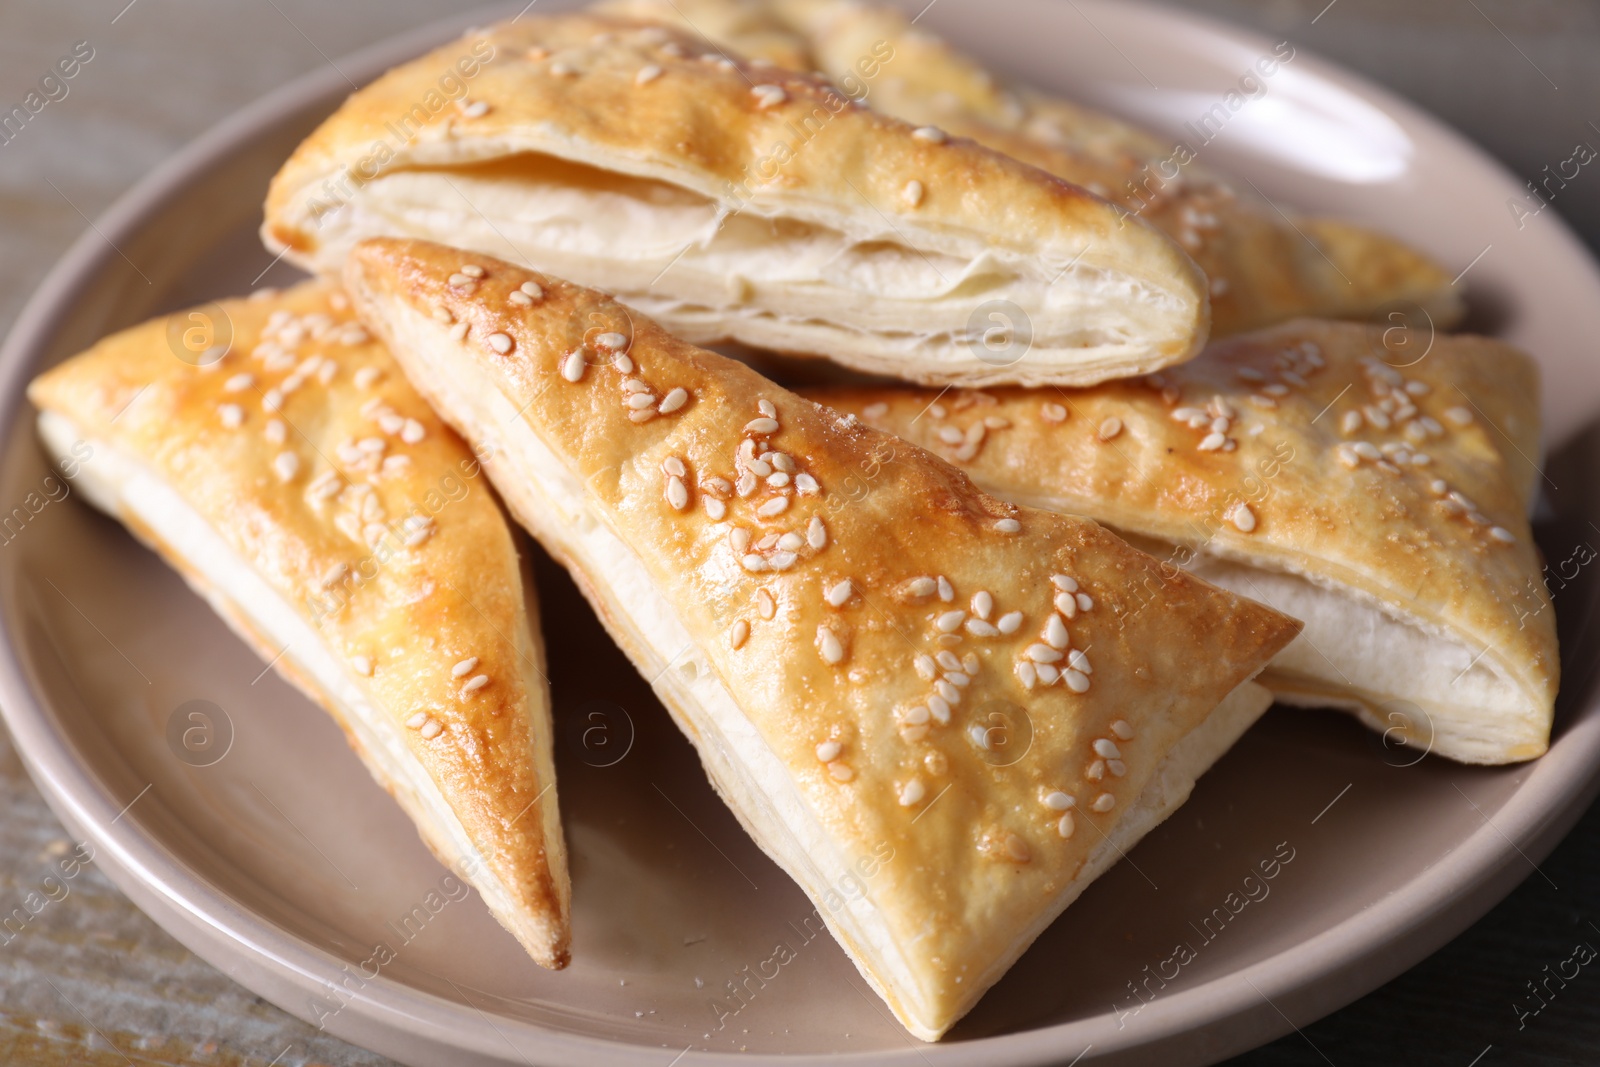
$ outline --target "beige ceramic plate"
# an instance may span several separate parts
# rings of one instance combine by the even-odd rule
[[[47,480],[21,390],[29,376],[114,329],[162,311],[245,290],[269,262],[253,237],[265,183],[283,157],[349,88],[330,68],[240,114],[143,182],[89,232],[42,285],[0,356],[0,500],[8,511],[0,554],[0,703],[38,783],[71,830],[96,842],[99,863],[139,905],[191,948],[270,1000],[347,1038],[413,1064],[694,1064],[760,1055],[800,1065],[833,1053],[879,1062],[994,1065],[1097,1060],[1181,1064],[1217,1060],[1343,1005],[1437,948],[1527,876],[1586,804],[1600,751],[1590,573],[1556,590],[1568,673],[1551,753],[1531,766],[1475,771],[1392,748],[1333,713],[1274,711],[1202,782],[1192,801],[1082,897],[941,1046],[914,1046],[827,936],[806,938],[807,898],[757,850],[710,791],[691,750],[566,581],[546,560],[539,567],[560,731],[560,776],[574,871],[574,965],[558,975],[534,967],[474,898],[455,899],[404,817],[366,775],[329,719],[268,672],[154,556]],[[1600,277],[1550,212],[1518,230],[1506,206],[1519,184],[1440,125],[1356,78],[1299,55],[1202,155],[1249,177],[1271,196],[1386,226],[1463,270],[1481,324],[1542,358],[1553,453],[1541,539],[1553,565],[1600,536],[1588,525],[1596,441],[1583,430],[1600,411],[1600,371],[1588,356],[1600,331]],[[926,19],[1012,74],[1068,91],[1181,135],[1272,43],[1155,8],[1077,0],[945,0]],[[339,66],[366,79],[460,26],[386,43]],[[196,700],[212,704],[209,754],[185,750],[180,735]],[[1236,912],[1248,875],[1277,855],[1277,876]],[[1168,962],[1180,941],[1196,950],[1181,969]],[[368,963],[380,941],[396,958],[379,969]]]

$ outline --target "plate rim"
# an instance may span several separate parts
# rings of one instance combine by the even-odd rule
[[[1600,699],[1567,707],[1560,735],[1498,811],[1437,864],[1339,924],[1249,966],[1146,1004],[1137,1042],[1117,1041],[1104,1014],[1006,1034],[893,1050],[844,1053],[755,1054],[692,1050],[678,1062],[757,1063],[883,1062],[936,1057],[947,1064],[1038,1064],[1068,1054],[1084,1036],[1107,1057],[1143,1059],[1208,1033],[1206,1057],[1219,1058],[1282,1035],[1294,1027],[1278,1005],[1321,1018],[1413,966],[1477,920],[1526,877],[1571,828],[1600,789]],[[9,617],[0,611],[0,709],[32,779],[67,829],[100,845],[95,862],[130,899],[185,946],[254,992],[315,1026],[290,998],[315,984],[333,988],[342,961],[257,913],[241,906],[134,820],[120,821],[124,808],[34,691]],[[29,297],[0,348],[0,432],[13,433],[36,362],[92,277],[118,253],[114,242],[139,230],[148,216],[210,170],[225,156],[286,116],[342,91],[347,70],[362,82],[464,29],[512,9],[497,5],[450,16],[358,49],[331,66],[315,68],[223,118],[125,191],[69,247]],[[419,1052],[488,1064],[524,1062],[521,1049],[536,1047],[541,1061],[659,1064],[662,1047],[579,1034],[503,1016],[492,1037],[461,1026],[462,1004],[381,975],[349,1000],[324,1031],[403,1061]],[[1314,75],[1348,89],[1407,125],[1423,126],[1505,182],[1515,184],[1509,170],[1458,131],[1416,104],[1307,49]],[[1076,0],[1093,11],[1120,8],[1250,45],[1267,39],[1229,22],[1159,4]],[[1596,272],[1585,246],[1558,215],[1551,235]],[[511,1028],[526,1040],[514,1045],[500,1027]],[[1309,968],[1292,961],[1305,955],[1317,961]],[[557,0],[550,7],[577,7],[575,0]]]

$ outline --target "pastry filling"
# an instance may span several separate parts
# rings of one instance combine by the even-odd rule
[[[1162,290],[1083,264],[1054,264],[984,248],[981,241],[952,234],[944,251],[906,243],[907,225],[867,211],[871,232],[849,233],[791,215],[771,215],[771,199],[726,202],[664,181],[626,175],[540,154],[527,153],[473,165],[392,170],[367,184],[345,207],[313,223],[322,242],[340,258],[362,238],[381,235],[426,238],[474,249],[609,292],[694,340],[718,339],[730,333],[752,343],[774,345],[798,328],[826,335],[871,333],[874,350],[897,343],[920,358],[1006,365],[1025,352],[1070,350],[1081,357],[1090,350],[1109,360],[1148,353],[1151,336],[1164,336],[1163,322],[1183,315],[1179,302]],[[988,311],[986,301],[1008,301]]]

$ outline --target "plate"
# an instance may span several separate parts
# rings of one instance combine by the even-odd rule
[[[1372,989],[1444,943],[1530,874],[1591,799],[1600,754],[1595,577],[1580,563],[1600,540],[1592,487],[1600,461],[1600,374],[1588,354],[1600,330],[1600,274],[1551,213],[1517,223],[1521,184],[1433,119],[1302,51],[1267,78],[1242,79],[1277,43],[1164,9],[1121,3],[991,0],[931,7],[925,20],[1013,76],[1055,88],[1185,138],[1212,114],[1200,159],[1248,179],[1273,200],[1366,221],[1404,236],[1462,272],[1477,327],[1525,346],[1543,363],[1549,455],[1538,536],[1549,561],[1567,668],[1551,753],[1530,765],[1473,770],[1392,746],[1337,714],[1275,709],[1202,781],[1191,801],[1081,897],[942,1044],[927,1047],[905,1036],[829,936],[818,934],[810,902],[748,839],[709,788],[693,753],[562,574],[534,549],[556,694],[559,772],[574,875],[574,965],[558,974],[541,971],[427,853],[400,812],[370,780],[329,719],[270,672],[158,560],[52,480],[34,443],[23,387],[30,376],[111,331],[156,314],[293,277],[261,250],[254,233],[267,180],[287,153],[349,90],[337,70],[315,73],[238,114],[156,171],[111,209],[48,276],[0,353],[0,549],[0,706],[37,784],[72,833],[89,842],[106,874],[179,940],[254,991],[332,1033],[411,1064],[701,1064],[758,1058],[799,1065],[835,1058],[931,1065],[1214,1061],[1308,1022]],[[340,60],[342,71],[364,81],[465,27],[462,18]],[[1247,98],[1219,124],[1212,106],[1243,88]]]

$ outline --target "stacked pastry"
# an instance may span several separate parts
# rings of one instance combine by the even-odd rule
[[[511,515],[565,566],[699,752],[709,778],[759,845],[818,900],[887,839],[895,852],[859,899],[820,912],[868,981],[918,1038],[940,1038],[1087,885],[1171,812],[1271,701],[1348,707],[1374,727],[1458,760],[1506,763],[1546,748],[1558,668],[1549,612],[1511,634],[1504,605],[1545,596],[1527,520],[1539,431],[1531,362],[1487,338],[1443,338],[1421,365],[1393,367],[1376,328],[1293,316],[1362,317],[1408,302],[1445,321],[1458,312],[1443,271],[1393,240],[1332,221],[1292,220],[1192,170],[1153,204],[1124,189],[1161,144],[1115,120],[1036,93],[1005,94],[984,71],[896,15],[832,0],[624,2],[610,12],[515,19],[397,69],[354,95],[296,151],[272,184],[263,234],[270,248],[328,280],[232,309],[241,328],[231,351],[199,367],[157,357],[159,323],[123,333],[34,383],[47,445],[96,440],[92,498],[166,555],[242,634],[331,711],[443,860],[465,868],[496,915],[548,967],[566,960],[567,887],[536,622],[518,608],[527,586],[495,499],[423,515],[407,501],[441,471],[482,468]],[[798,395],[700,344],[728,340],[904,380]],[[383,135],[465,53],[477,57],[470,96],[440,115],[421,108],[403,145]],[[868,108],[841,92],[863,54],[897,65]],[[996,343],[994,315],[1029,328]]]

